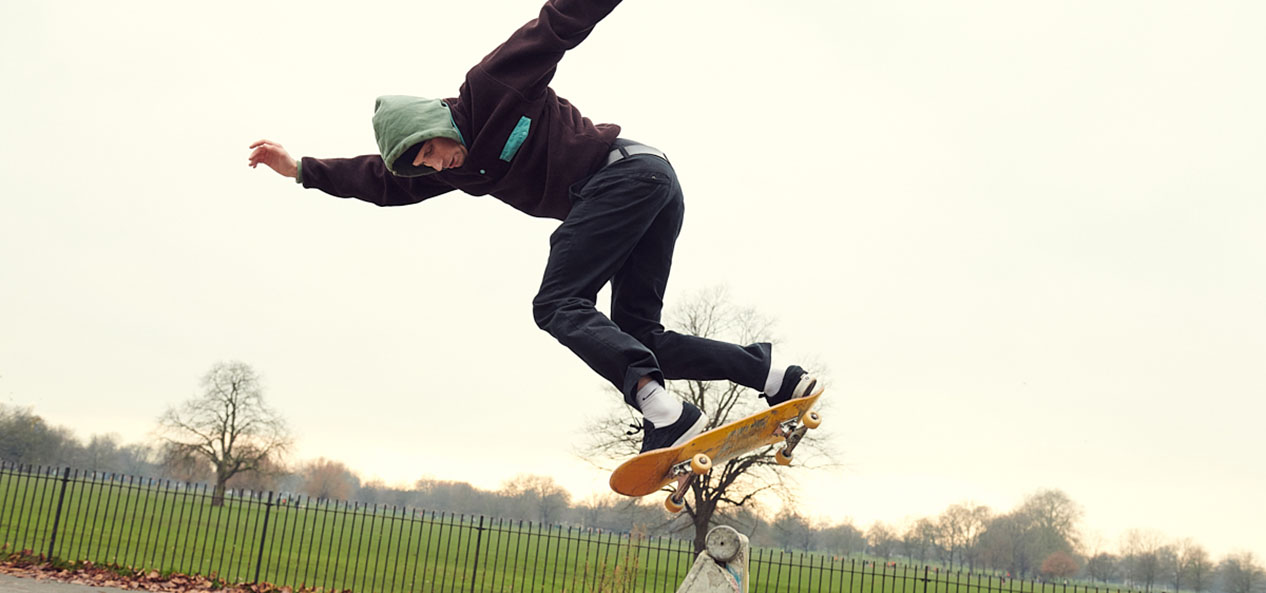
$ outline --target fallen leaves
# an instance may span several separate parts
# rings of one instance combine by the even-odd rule
[[[0,574],[40,580],[52,580],[83,585],[160,593],[192,593],[205,592],[228,593],[317,593],[317,589],[308,587],[297,589],[287,586],[276,586],[269,583],[241,584],[231,584],[217,578],[176,573],[163,574],[158,571],[101,565],[90,562],[69,563],[55,560],[47,560],[41,555],[34,555],[29,549],[0,557]]]

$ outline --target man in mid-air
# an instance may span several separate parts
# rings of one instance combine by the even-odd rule
[[[661,150],[619,136],[619,125],[595,124],[549,86],[564,53],[580,44],[620,0],[548,0],[538,15],[469,70],[455,97],[435,99],[406,96],[379,96],[372,119],[380,153],[349,158],[292,158],[281,145],[263,139],[251,145],[249,166],[265,165],[307,187],[384,206],[411,205],[456,189],[472,195],[491,195],[529,215],[563,221],[550,237],[550,251],[540,289],[532,304],[536,322],[622,392],[626,403],[644,415],[642,452],[676,445],[706,430],[708,418],[695,406],[666,392],[666,379],[728,380],[759,391],[770,406],[817,391],[816,380],[798,366],[774,365],[770,343],[738,345],[667,331],[661,323],[663,297],[684,212],[683,194],[672,165]],[[612,288],[610,318],[595,308],[596,294],[609,282]]]

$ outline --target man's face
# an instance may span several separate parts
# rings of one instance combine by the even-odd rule
[[[468,153],[467,149],[459,142],[445,137],[437,137],[424,142],[412,164],[416,166],[426,166],[439,171],[461,167],[464,163]]]

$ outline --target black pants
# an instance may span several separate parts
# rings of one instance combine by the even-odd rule
[[[638,379],[647,375],[662,383],[665,379],[726,380],[761,390],[770,367],[770,344],[764,343],[741,346],[665,330],[660,320],[674,247],[684,216],[683,194],[671,164],[656,155],[632,155],[609,165],[571,186],[572,211],[551,237],[550,254],[540,291],[533,302],[535,321],[623,393],[625,401],[636,408],[635,397]],[[608,281],[612,286],[611,318],[595,309],[596,294]]]

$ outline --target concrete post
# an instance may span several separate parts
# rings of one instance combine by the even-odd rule
[[[700,553],[677,593],[748,593],[748,571],[749,539],[729,526],[721,526],[712,529],[707,535],[705,551]]]

